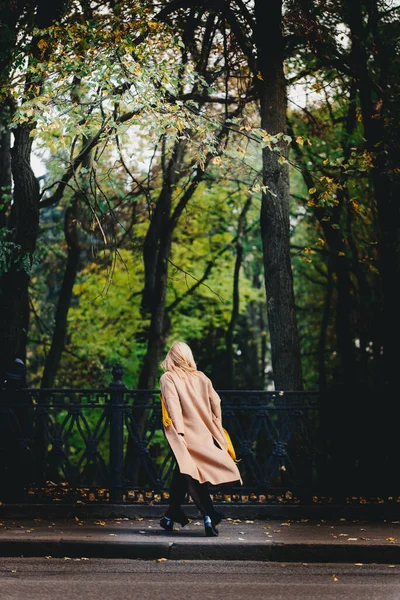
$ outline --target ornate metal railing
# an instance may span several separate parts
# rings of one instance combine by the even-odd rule
[[[122,383],[120,369],[113,369],[114,381],[105,389],[25,389],[17,391],[4,390],[0,392],[0,500],[27,501],[142,502],[166,502],[168,487],[175,463],[162,430],[159,391],[129,390]],[[214,501],[261,502],[277,496],[294,502],[311,493],[315,476],[316,440],[319,419],[318,394],[305,392],[231,391],[220,390],[224,426],[229,432],[235,447],[244,486],[226,486],[212,488]]]

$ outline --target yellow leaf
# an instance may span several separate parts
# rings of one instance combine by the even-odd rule
[[[296,141],[299,145],[303,146],[304,144],[304,140],[302,136],[298,136],[296,139]]]
[[[325,245],[325,240],[321,238],[318,238],[318,241],[322,247],[323,246]]]
[[[387,540],[385,541],[394,542],[396,541],[394,537],[389,537],[385,539]]]
[[[41,39],[37,44],[37,45],[40,50],[44,50],[46,47],[47,49],[48,43],[43,39]]]
[[[313,187],[308,190],[308,191],[310,195],[315,194],[317,190],[315,189],[317,188]]]
[[[258,79],[263,81],[263,77],[260,72],[261,71],[258,71],[256,76],[257,76]]]
[[[339,580],[335,574],[333,574],[332,577],[333,581],[337,582]]]

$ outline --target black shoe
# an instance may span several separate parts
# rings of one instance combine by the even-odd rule
[[[167,531],[173,531],[174,521],[168,517],[164,516],[163,516],[160,521],[160,526]]]
[[[219,534],[218,530],[215,525],[211,520],[212,519],[208,516],[204,516],[204,521],[205,533],[206,537],[217,537]]]

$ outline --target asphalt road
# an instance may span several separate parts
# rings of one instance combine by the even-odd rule
[[[293,600],[400,600],[400,565],[375,565],[278,563],[242,561],[157,561],[105,559],[55,559],[50,558],[0,558],[0,600],[7,600],[86,600],[114,600],[124,598],[146,600],[219,600],[230,597],[235,600]]]

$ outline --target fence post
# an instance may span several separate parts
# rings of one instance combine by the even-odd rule
[[[121,365],[117,364],[112,368],[113,381],[109,384],[110,392],[110,502],[117,504],[122,502],[123,493],[123,398],[126,387],[122,380],[123,373],[123,369]]]

